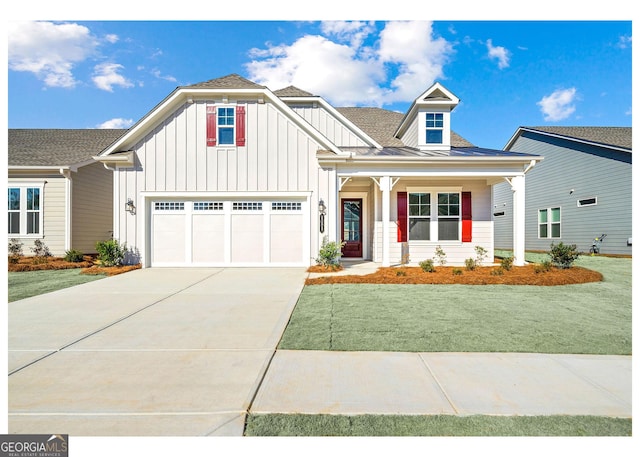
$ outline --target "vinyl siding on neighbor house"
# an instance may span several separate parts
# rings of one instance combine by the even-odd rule
[[[632,235],[631,212],[632,208],[631,179],[631,154],[606,148],[559,139],[554,139],[532,132],[524,132],[512,146],[511,151],[542,155],[546,158],[526,175],[526,249],[548,251],[552,242],[578,245],[579,251],[588,252],[594,238],[606,232],[607,237],[603,243],[601,252],[615,254],[631,254],[631,248],[626,242]],[[510,186],[505,182],[494,187],[494,211],[505,211],[505,216],[494,217],[496,248],[509,248],[511,241],[512,200]],[[538,234],[538,209],[561,207],[561,237],[556,239],[539,239]],[[577,200],[596,197],[597,205],[578,207]]]
[[[174,193],[176,199],[195,192],[204,193],[220,192],[243,193],[254,196],[267,192],[306,192],[311,194],[311,208],[317,208],[319,197],[327,200],[330,193],[335,193],[335,171],[322,169],[317,165],[316,152],[321,146],[270,103],[246,103],[246,145],[239,147],[206,147],[206,105],[214,102],[197,102],[192,104],[185,104],[159,123],[150,134],[131,148],[135,151],[136,163],[134,167],[120,168],[116,178],[117,194],[121,196],[118,206],[116,236],[130,247],[146,245],[145,221],[124,211],[124,203],[128,197],[134,199],[136,205],[143,204],[141,192]],[[312,229],[312,246],[319,244],[317,230]],[[336,221],[326,220],[328,228]]]
[[[97,241],[109,239],[112,235],[113,207],[113,172],[104,168],[102,164],[96,163],[80,168],[77,172],[72,174],[72,213],[73,217],[72,234],[72,247],[84,253],[96,253],[95,245]]]

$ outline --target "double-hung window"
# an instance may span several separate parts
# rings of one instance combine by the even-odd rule
[[[423,190],[417,190],[407,192],[407,207],[408,241],[461,241],[461,219],[462,210],[461,193],[453,191]]]
[[[428,193],[409,193],[408,204],[408,210],[409,240],[430,240],[431,204],[431,195]]]
[[[459,240],[460,203],[460,193],[438,193],[438,239],[443,241],[448,240]]]
[[[8,187],[8,234],[20,236],[29,235],[41,235],[42,231],[42,187]]]
[[[442,144],[443,140],[443,136],[444,118],[443,113],[426,113],[426,144]]]
[[[554,208],[540,209],[538,212],[539,238],[561,238],[561,210],[559,206]]]
[[[223,145],[233,145],[235,141],[235,109],[232,107],[219,107],[217,114],[218,136],[218,144]]]

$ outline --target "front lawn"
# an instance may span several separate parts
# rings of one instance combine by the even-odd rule
[[[10,302],[73,286],[100,279],[105,277],[105,275],[91,275],[81,274],[81,268],[73,269],[51,270],[16,272],[8,272],[8,301]]]
[[[306,286],[302,293],[279,345],[280,349],[360,351],[441,352],[521,352],[631,355],[631,259],[596,257],[581,257],[576,265],[601,272],[605,279],[601,282],[561,286],[441,285],[335,284]]]

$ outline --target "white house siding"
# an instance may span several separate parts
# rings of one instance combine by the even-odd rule
[[[526,249],[548,251],[552,243],[576,244],[580,251],[588,252],[594,238],[603,233],[607,235],[600,252],[614,254],[631,254],[632,248],[626,244],[632,233],[631,209],[632,205],[631,183],[632,183],[630,154],[589,146],[556,141],[552,143],[541,141],[534,137],[520,136],[510,150],[520,152],[542,155],[545,159],[526,175]],[[510,189],[507,183],[495,185],[494,194],[494,204],[505,209],[505,216],[495,218],[497,247],[511,247],[511,234],[507,222],[512,218]],[[561,207],[561,239],[538,239],[538,209]],[[577,200],[597,196],[597,206],[577,207]],[[581,152],[572,148],[582,148],[586,152]]]
[[[147,255],[142,248],[150,243],[147,225],[139,210],[133,215],[125,211],[124,204],[128,198],[134,199],[136,206],[150,203],[149,193],[179,198],[196,194],[203,198],[209,193],[227,192],[237,195],[257,196],[270,192],[309,192],[311,239],[310,253],[312,258],[316,256],[321,239],[317,227],[317,208],[320,197],[327,201],[331,195],[335,196],[335,171],[318,168],[316,154],[320,145],[271,104],[246,103],[246,147],[206,147],[206,101],[192,104],[186,104],[165,119],[131,149],[135,152],[136,163],[133,167],[119,168],[115,181],[120,197],[115,215],[116,236],[130,247],[140,248],[143,264]],[[145,205],[143,213],[150,214],[150,208]],[[327,228],[336,222],[327,220]]]
[[[404,133],[400,138],[405,145],[409,147],[413,147],[417,148],[419,143],[418,123],[419,116],[416,116],[407,128],[407,129]]]
[[[402,191],[415,187],[444,188],[459,187],[463,191],[470,191],[472,195],[472,242],[466,243],[451,241],[421,243],[409,242],[409,254],[411,263],[416,264],[423,260],[434,258],[436,246],[441,246],[447,256],[447,265],[463,265],[466,258],[476,258],[475,246],[483,246],[488,252],[486,262],[492,262],[494,249],[493,236],[493,223],[491,219],[491,188],[484,180],[468,181],[462,181],[453,179],[449,181],[408,181],[400,181],[391,192],[391,221],[389,231],[387,235],[390,243],[390,260],[392,264],[401,262],[402,252],[402,243],[397,242],[397,192]],[[374,261],[382,261],[382,242],[381,197],[380,191],[376,189],[376,218],[374,230]]]
[[[48,176],[24,174],[19,176],[14,175],[8,179],[8,185],[24,183],[44,183],[42,200],[43,222],[43,237],[14,237],[9,235],[10,238],[17,238],[24,244],[23,251],[25,255],[32,255],[31,249],[34,245],[34,241],[38,239],[42,240],[50,250],[53,255],[62,257],[65,253],[65,244],[66,222],[65,209],[66,193],[65,178],[58,174]]]
[[[77,173],[72,173],[72,240],[71,247],[85,253],[96,253],[95,245],[97,241],[108,239],[112,236],[113,224],[113,173],[101,164],[95,163],[78,169]]]
[[[367,146],[369,145],[350,130],[339,120],[332,114],[319,105],[315,106],[308,105],[297,105],[293,104],[289,106],[327,138],[334,144],[345,147]]]

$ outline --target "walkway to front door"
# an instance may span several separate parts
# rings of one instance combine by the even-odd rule
[[[363,253],[362,246],[362,199],[342,199],[342,241],[345,243],[342,252],[343,257],[362,257]]]

